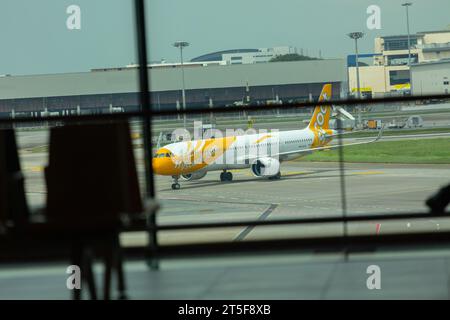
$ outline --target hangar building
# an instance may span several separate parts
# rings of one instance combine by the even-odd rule
[[[345,85],[346,75],[345,61],[340,59],[233,65],[212,65],[194,64],[184,65],[187,107],[207,107],[212,105],[229,105],[237,101],[242,101],[249,94],[253,103],[264,103],[277,95],[282,101],[296,101],[317,98],[324,83],[334,83],[333,96],[338,98]],[[139,110],[138,85],[138,71],[135,67],[93,70],[89,72],[45,75],[13,76],[0,76],[0,115],[7,116],[12,113],[37,116],[43,111],[63,113],[63,114],[79,112],[97,113],[110,112],[113,107],[126,111]],[[150,81],[151,103],[154,110],[175,109],[179,106],[181,99],[182,78],[180,65],[172,65],[168,67],[150,67]]]
[[[437,61],[432,61],[418,64],[414,64],[411,66],[412,92],[415,95],[449,94],[450,90],[450,58]]]

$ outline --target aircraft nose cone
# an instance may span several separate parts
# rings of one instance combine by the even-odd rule
[[[159,174],[160,173],[162,168],[161,159],[153,159],[152,162],[153,172],[157,174]]]
[[[154,158],[152,161],[153,172],[156,174],[163,175],[171,175],[173,170],[174,170],[172,162],[173,161],[169,158]]]

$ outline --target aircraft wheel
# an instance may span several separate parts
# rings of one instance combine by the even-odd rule
[[[180,189],[180,184],[178,183],[173,183],[175,184],[171,184],[173,185],[171,186],[173,190],[177,190]]]
[[[222,182],[231,181],[232,181],[233,177],[232,173],[230,172],[222,172],[220,175],[220,179]]]

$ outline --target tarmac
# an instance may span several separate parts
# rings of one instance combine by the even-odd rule
[[[347,212],[343,213],[340,170],[337,163],[304,163],[302,161],[282,163],[282,180],[270,180],[252,176],[250,170],[233,171],[234,178],[232,182],[224,183],[219,181],[219,172],[210,172],[203,179],[196,181],[181,181],[181,190],[171,190],[171,177],[160,177],[156,178],[157,194],[162,206],[158,216],[158,223],[162,224],[251,220],[287,219],[291,218],[344,216],[416,212],[428,212],[424,202],[442,186],[450,182],[450,165],[398,165],[376,164],[345,164],[344,175]],[[341,224],[327,225],[287,226],[224,229],[220,231],[214,230],[214,236],[210,239],[211,231],[202,231],[162,233],[160,237],[160,243],[218,241],[236,241],[306,236],[341,235],[343,229]],[[379,225],[375,222],[349,224],[349,233],[366,234],[400,232],[444,230],[450,228],[450,220],[424,220],[405,222],[390,221]]]
[[[233,182],[220,182],[219,176],[220,172],[209,172],[203,179],[195,181],[185,181],[180,178],[181,190],[171,190],[172,177],[155,176],[156,196],[162,207],[157,216],[157,222],[162,225],[166,224],[220,222],[228,221],[286,219],[292,218],[342,216],[412,212],[428,212],[424,201],[442,187],[450,182],[450,165],[354,164],[346,163],[344,175],[346,202],[346,212],[343,211],[341,188],[341,177],[338,163],[319,163],[303,162],[301,160],[282,163],[280,180],[270,180],[253,176],[249,169],[233,171]],[[285,237],[341,235],[343,229],[341,224],[322,225],[262,227],[248,228],[244,227],[196,231],[161,232],[158,236],[160,244],[211,242],[209,241],[239,241]],[[46,194],[43,171],[47,161],[47,153],[21,153],[22,167],[25,174],[27,199],[31,207],[45,206]],[[429,220],[402,222],[390,221],[380,225],[376,222],[358,223],[349,224],[349,233],[367,234],[380,233],[443,230],[450,228],[450,222]],[[144,232],[123,235],[123,245],[145,245],[147,236]],[[143,160],[138,157],[138,172],[142,191],[144,189],[145,178]]]
[[[144,261],[127,261],[125,267],[129,297],[133,299],[450,299],[450,250],[442,249],[422,251],[412,247],[408,252],[396,251],[356,253],[309,253],[290,255],[239,256],[210,259],[178,259],[161,261],[160,270],[150,270]],[[338,163],[317,163],[294,161],[281,164],[282,179],[273,181],[253,176],[249,170],[233,171],[234,181],[225,183],[219,181],[219,172],[211,172],[199,181],[181,181],[181,190],[171,190],[171,177],[156,176],[155,181],[157,198],[162,207],[157,216],[160,225],[202,222],[217,222],[254,219],[263,220],[286,218],[341,216],[411,212],[428,212],[424,202],[442,186],[450,182],[450,165],[353,164],[345,163],[344,179],[347,211],[343,212],[341,177]],[[68,263],[5,265],[0,266],[0,299],[70,299],[72,293],[65,287]],[[197,231],[159,232],[158,237],[159,244],[192,243],[299,237],[318,237],[326,235],[340,235],[344,232],[341,224],[265,227],[244,227]],[[435,219],[413,219],[409,221],[363,222],[348,224],[349,234],[385,234],[394,232],[433,231],[437,232],[450,229],[449,218]],[[46,193],[43,171],[47,161],[47,152],[31,152],[22,147],[20,156],[25,177],[27,198],[31,208],[45,205]],[[381,290],[371,290],[367,287],[368,267],[379,266],[381,273]],[[128,233],[121,236],[123,246],[147,244],[147,233]],[[145,180],[142,159],[137,151],[138,172],[142,188]],[[40,145],[41,140],[31,135],[28,139],[29,145]],[[101,276],[102,268],[98,264],[94,270],[98,280]]]

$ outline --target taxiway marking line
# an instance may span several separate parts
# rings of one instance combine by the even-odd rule
[[[258,221],[262,221],[266,219],[278,206],[278,204],[271,204],[260,216],[258,219]],[[235,237],[234,241],[241,241],[256,227],[254,226],[247,226],[244,230]]]
[[[373,175],[384,174],[384,172],[380,171],[370,171],[366,172],[356,172],[351,175]]]

